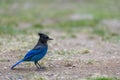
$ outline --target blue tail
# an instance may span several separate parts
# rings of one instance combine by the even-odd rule
[[[14,68],[14,67],[24,61],[22,60],[19,61],[12,66],[11,69],[12,71]]]

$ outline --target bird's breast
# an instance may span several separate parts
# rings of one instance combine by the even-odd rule
[[[47,48],[45,48],[41,50],[38,55],[36,55],[31,59],[34,61],[38,61],[43,58],[46,54],[47,52]]]

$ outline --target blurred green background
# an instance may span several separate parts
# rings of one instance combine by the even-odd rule
[[[119,6],[120,0],[0,0],[0,35],[9,35],[30,34],[34,33],[39,32],[45,29],[52,29],[56,30],[57,29],[70,33],[78,32],[89,33],[95,34],[100,36],[104,39],[114,39],[118,41],[119,41],[120,37],[119,33],[120,33],[118,27],[120,27],[120,5]],[[117,28],[117,29],[114,30],[114,28]],[[110,24],[114,23],[113,24],[113,25]],[[48,33],[50,33],[49,30]]]

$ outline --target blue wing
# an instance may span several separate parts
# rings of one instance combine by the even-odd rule
[[[40,48],[30,50],[25,56],[24,59],[24,61],[37,61],[44,57],[45,53],[46,55],[47,49],[48,48],[38,47]]]
[[[30,61],[32,58],[33,57],[36,55],[37,55],[41,53],[41,50],[33,50],[35,49],[31,50],[25,55],[24,60],[26,61]]]

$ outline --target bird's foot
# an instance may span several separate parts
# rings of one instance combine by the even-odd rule
[[[45,71],[46,69],[46,67],[41,67],[36,69],[38,70],[36,71]]]

